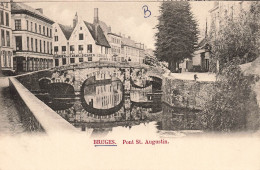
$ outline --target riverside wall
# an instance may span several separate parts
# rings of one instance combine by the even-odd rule
[[[10,77],[9,80],[10,91],[13,96],[18,108],[19,108],[19,112],[21,113],[21,118],[26,121],[22,122],[26,124],[26,129],[30,131],[43,131],[47,133],[48,134],[57,134],[69,132],[77,132],[76,128],[64,119],[54,111],[41,101],[34,95],[24,86],[14,77]]]
[[[207,102],[208,101],[212,100],[215,90],[215,83],[213,82],[200,81],[175,79],[170,77],[165,77],[163,78],[162,89],[163,93],[162,97],[162,101],[167,104],[174,107],[183,108],[202,110]]]

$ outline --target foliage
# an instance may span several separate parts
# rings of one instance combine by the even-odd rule
[[[248,114],[252,114],[258,115],[259,110],[254,93],[251,89],[251,85],[255,82],[253,77],[244,76],[240,69],[238,65],[241,61],[236,60],[226,63],[219,75],[219,79],[216,83],[215,92],[215,96],[213,96],[213,100],[208,102],[205,107],[204,111],[201,115],[201,119],[206,129],[210,130],[219,131],[230,131],[241,130],[246,128],[246,123]]]
[[[190,10],[190,4],[187,2],[163,2],[160,8],[159,24],[155,27],[158,29],[158,33],[156,33],[156,39],[157,37],[155,56],[161,61],[165,61],[169,63],[169,69],[174,72],[176,71],[176,67],[178,67],[178,63],[185,58],[191,58],[197,44],[198,38],[198,34],[197,23],[194,19],[194,17]]]
[[[220,23],[218,23],[214,20],[212,21],[211,30],[210,28],[209,38],[212,49],[213,56],[215,57],[215,62],[213,58],[212,64],[216,64],[216,60],[219,60],[220,64],[220,69],[222,69],[223,65],[237,57],[241,59],[241,64],[253,61],[259,54],[259,50],[258,48],[260,44],[258,39],[259,35],[259,28],[260,6],[260,2],[251,2],[251,6],[249,11],[241,10],[237,16],[229,15],[224,12],[223,16],[220,16]],[[219,30],[217,30],[215,26],[219,24]]]

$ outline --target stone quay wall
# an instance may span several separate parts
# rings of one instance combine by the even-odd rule
[[[188,80],[183,80],[166,77],[163,78],[162,89],[163,93],[162,97],[162,101],[174,107],[185,108],[202,110],[205,106],[206,102],[212,100],[215,90],[215,83],[213,82],[200,81]]]
[[[41,78],[46,77],[51,78],[53,71],[53,70],[48,69],[50,70],[43,70],[35,72],[33,72],[17,76],[16,77],[17,80],[30,91],[32,92],[39,91],[41,90],[39,86],[39,81],[37,81]]]
[[[69,132],[77,133],[77,132],[76,128],[64,119],[35,96],[24,86],[14,77],[10,77],[9,80],[10,91],[14,99],[17,104],[17,109],[18,107],[21,114],[22,119],[28,131],[43,131],[47,133],[48,135],[53,134],[57,134]]]

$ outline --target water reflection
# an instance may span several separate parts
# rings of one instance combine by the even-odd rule
[[[122,127],[130,129],[134,126],[142,126],[151,122],[157,122],[152,125],[156,128],[159,134],[171,131],[186,130],[196,130],[201,129],[201,127],[194,111],[173,108],[161,102],[161,93],[155,92],[153,85],[145,88],[139,88],[131,87],[131,91],[126,94],[124,92],[124,83],[118,79],[109,77],[105,79],[98,79],[95,77],[91,77],[84,82],[82,88],[80,96],[74,98],[60,99],[50,98],[45,96],[45,103],[49,105],[54,110],[65,119],[76,127],[81,129],[82,131],[86,131],[92,128],[92,135],[105,135],[117,128]]]
[[[85,84],[84,89],[84,102],[88,105],[93,108],[100,109],[109,109],[114,107],[118,105],[122,101],[123,95],[123,86],[120,80],[118,79],[108,79],[104,80],[94,80]]]

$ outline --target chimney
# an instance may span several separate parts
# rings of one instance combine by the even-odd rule
[[[40,12],[42,14],[43,14],[43,10],[44,9],[40,8],[35,9]]]
[[[94,22],[92,23],[97,24],[99,23],[98,11],[98,8],[94,8]]]
[[[76,13],[73,20],[73,28],[75,28],[78,22],[78,20],[77,11]]]
[[[111,30],[111,26],[108,27],[108,32],[111,33],[112,29]]]

